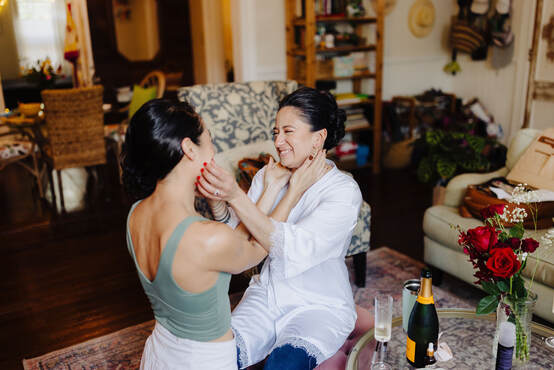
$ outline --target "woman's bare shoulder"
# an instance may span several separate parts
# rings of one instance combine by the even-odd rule
[[[190,232],[185,242],[198,246],[195,249],[200,258],[211,258],[225,253],[225,251],[229,249],[236,240],[235,232],[232,228],[225,224],[209,220],[201,220],[203,221],[196,222],[190,226]]]

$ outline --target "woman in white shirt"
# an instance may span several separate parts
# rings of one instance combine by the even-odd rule
[[[356,223],[362,199],[358,185],[351,177],[338,170],[332,161],[324,159],[325,151],[334,148],[344,135],[345,112],[338,108],[335,100],[331,94],[304,87],[285,97],[280,103],[273,134],[275,146],[280,156],[280,165],[289,169],[292,174],[288,185],[282,189],[271,211],[266,216],[254,204],[271,185],[263,180],[267,165],[257,173],[247,194],[242,192],[232,177],[212,161],[199,181],[198,191],[212,200],[212,208],[217,218],[224,220],[232,227],[245,227],[269,254],[259,275],[254,276],[241,301],[232,314],[232,328],[237,342],[239,367],[243,368],[259,362],[269,355],[264,369],[312,369],[337,352],[353,329],[356,319],[356,312],[344,258]],[[319,179],[299,197],[291,189],[295,188],[296,175],[312,162],[327,161]]]

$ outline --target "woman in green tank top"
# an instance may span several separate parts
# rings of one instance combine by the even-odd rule
[[[126,134],[121,161],[124,185],[128,193],[138,200],[130,210],[127,225],[127,246],[136,266],[140,281],[151,304],[156,320],[155,329],[146,342],[140,368],[150,369],[171,368],[236,369],[236,346],[230,326],[230,309],[228,295],[230,274],[239,273],[259,263],[268,253],[243,229],[233,230],[225,224],[204,219],[195,211],[194,203],[196,184],[207,162],[212,161],[214,150],[210,135],[198,115],[188,103],[176,103],[156,99],[145,104],[133,116]],[[267,213],[290,176],[290,172],[279,166],[273,166],[266,174],[271,185],[260,198],[257,205]],[[305,172],[306,188],[315,182],[320,170],[314,166]]]

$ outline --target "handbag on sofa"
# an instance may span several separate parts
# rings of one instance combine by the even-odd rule
[[[514,167],[507,176],[508,181],[518,183],[525,183],[537,188],[546,189],[554,191],[554,128],[549,128],[542,132],[534,141],[520,158]]]
[[[246,192],[247,192],[249,188],[256,173],[268,163],[272,154],[262,153],[256,158],[245,158],[241,159],[238,163],[237,177],[237,181],[240,187]]]
[[[554,203],[553,201],[524,204],[522,203],[518,205],[510,203],[506,200],[497,198],[495,194],[488,187],[499,181],[506,182],[505,178],[496,178],[480,185],[469,185],[464,196],[463,201],[459,208],[460,215],[464,217],[472,217],[482,219],[481,210],[491,205],[501,204],[505,205],[505,210],[511,210],[516,207],[524,209],[527,215],[523,222],[524,229],[535,229],[535,221],[533,217],[536,213],[536,228],[539,229],[551,228],[554,224],[553,220],[554,214]],[[512,227],[513,223],[503,221],[502,224],[506,227]]]

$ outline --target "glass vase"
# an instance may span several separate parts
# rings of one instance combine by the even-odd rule
[[[537,297],[535,293],[529,291],[527,298],[524,302],[513,302],[508,295],[503,297],[499,303],[497,309],[497,318],[496,329],[493,344],[493,356],[496,358],[499,335],[500,325],[504,322],[508,321],[514,324],[516,329],[516,340],[513,353],[513,364],[514,368],[524,368],[529,359],[531,340],[531,326],[532,316]]]

